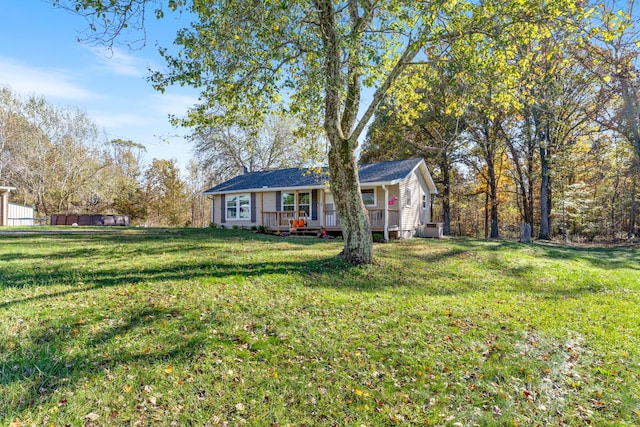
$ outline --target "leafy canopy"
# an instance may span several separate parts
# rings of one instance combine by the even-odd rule
[[[344,101],[352,79],[356,77],[364,87],[379,88],[409,45],[414,49],[424,44],[424,35],[443,31],[444,21],[437,23],[447,9],[438,2],[419,2],[404,4],[396,2],[343,2],[334,6],[333,26],[336,30],[338,58],[328,58],[331,54],[323,40],[320,3],[301,0],[246,0],[230,2],[193,0],[188,9],[197,17],[190,27],[178,31],[175,44],[181,48],[175,53],[164,47],[161,52],[168,64],[168,71],[154,73],[151,79],[156,88],[161,89],[173,84],[188,85],[202,89],[201,102],[182,124],[197,125],[211,120],[232,122],[259,121],[266,112],[288,112],[304,118],[306,123],[315,125],[322,116],[326,91],[335,90]],[[325,81],[326,62],[333,59],[339,70],[334,81]],[[352,129],[345,129],[348,137]],[[212,118],[211,112],[219,112]]]

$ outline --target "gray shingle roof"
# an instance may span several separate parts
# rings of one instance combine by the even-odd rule
[[[302,187],[300,188],[319,187],[324,187],[329,179],[327,167],[320,170],[301,168],[289,168],[276,170],[249,173],[237,176],[205,191],[205,194],[234,192],[251,190]],[[359,178],[361,184],[372,183],[389,183],[393,181],[404,179],[423,159],[409,159],[403,160],[364,164],[359,166]]]

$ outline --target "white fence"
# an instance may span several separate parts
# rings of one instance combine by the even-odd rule
[[[34,225],[34,208],[32,207],[9,203],[8,206],[8,220],[7,225],[12,226],[30,226]]]

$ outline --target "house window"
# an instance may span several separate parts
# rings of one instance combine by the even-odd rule
[[[227,196],[226,201],[226,220],[250,220],[251,215],[250,196],[249,194],[241,194],[237,195],[233,195]]]
[[[427,209],[427,195],[425,194],[423,194],[422,199],[422,210]]]
[[[310,216],[311,212],[311,194],[308,192],[300,192],[302,193],[298,193],[298,211],[302,212],[303,210],[305,214],[305,216]]]
[[[311,192],[300,192],[298,193],[282,193],[282,210],[292,212],[304,212],[307,217],[311,215]]]
[[[376,198],[375,189],[361,189],[361,193],[363,202],[365,206],[375,206],[376,204]]]
[[[406,188],[408,189],[405,189],[405,206],[410,207],[412,204],[412,192],[410,188]]]
[[[293,193],[282,193],[282,210],[285,211],[295,211],[295,194]]]

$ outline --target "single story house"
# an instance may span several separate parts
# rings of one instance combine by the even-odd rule
[[[8,225],[9,211],[9,195],[10,191],[15,190],[15,187],[0,186],[0,226],[4,226]]]
[[[211,222],[219,226],[231,227],[236,226],[243,227],[262,226],[271,231],[308,230],[341,231],[340,219],[336,212],[327,169],[288,168],[284,169],[241,174],[204,192],[212,200],[211,211]],[[414,236],[421,225],[431,222],[432,198],[437,192],[434,182],[423,159],[410,159],[359,165],[359,177],[363,201],[368,213],[372,232],[382,234],[386,240],[390,237],[407,238]]]

